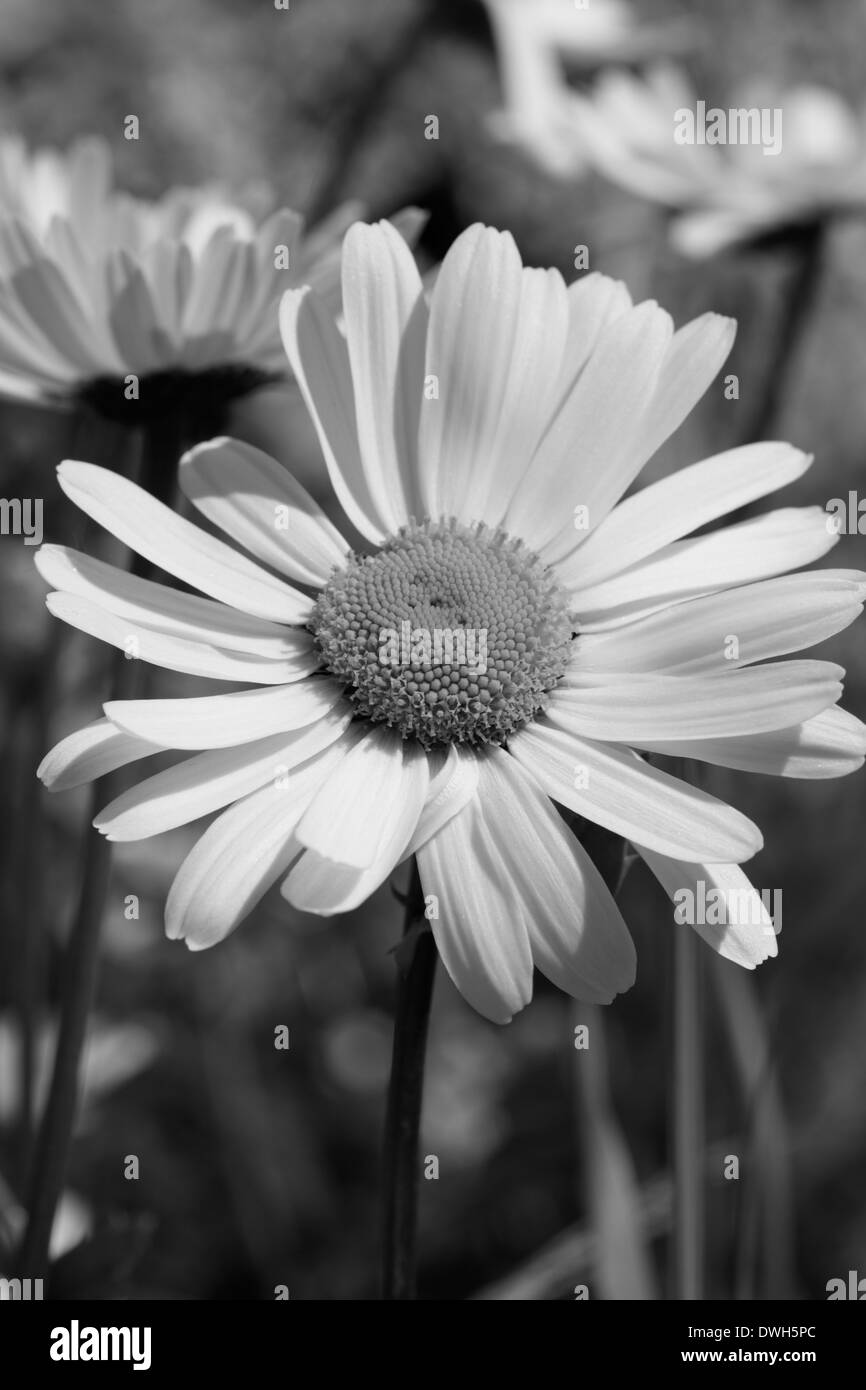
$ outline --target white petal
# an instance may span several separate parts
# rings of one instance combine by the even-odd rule
[[[56,264],[45,257],[39,257],[31,263],[21,267],[12,274],[8,283],[29,318],[75,367],[79,377],[83,378],[123,372],[123,361],[116,351],[106,329],[79,299]]]
[[[732,512],[803,475],[812,458],[784,443],[761,443],[725,451],[652,484],[620,503],[557,568],[560,582],[583,588],[628,569],[631,565],[723,515]]]
[[[49,790],[54,792],[69,789],[95,780],[117,769],[161,750],[161,745],[135,737],[116,728],[106,719],[102,718],[64,738],[45,755],[37,770],[37,775]]]
[[[347,346],[330,315],[309,289],[287,291],[280,304],[279,318],[283,344],[317,433],[334,491],[347,517],[369,541],[379,545],[388,533],[387,521],[379,514],[371,492],[359,446],[352,381]]]
[[[358,222],[347,232],[343,246],[342,281],[345,326],[354,392],[359,441],[364,468],[378,513],[392,532],[408,522],[410,516],[420,516],[420,499],[416,489],[419,415],[423,403],[425,342],[428,316],[420,275],[410,250],[394,228],[385,221],[370,227]]]
[[[578,681],[589,671],[636,673],[654,671],[692,675],[713,673],[807,648],[840,631],[860,614],[866,593],[866,576],[856,571],[823,570],[778,577],[684,602],[640,620],[607,632],[581,634],[565,682]]]
[[[337,863],[313,850],[307,850],[294,866],[282,886],[282,894],[297,909],[321,915],[331,915],[352,910],[364,901],[380,886],[405,855],[407,843],[414,832],[426,796],[429,778],[427,757],[419,747],[404,743],[401,778],[394,797],[379,808],[385,833],[375,858],[370,865],[360,868]]]
[[[427,514],[436,517],[453,515],[467,522],[480,520],[488,496],[498,512],[506,505],[509,493],[529,461],[553,400],[567,328],[567,295],[559,275],[523,271],[519,254],[510,234],[475,225],[460,235],[445,257],[432,294],[425,374],[438,382],[438,396],[422,403],[419,440],[421,492]],[[548,319],[547,338],[543,332],[545,314]]]
[[[476,793],[478,782],[478,771],[477,760],[473,755],[464,753],[455,745],[450,745],[441,766],[431,775],[426,799],[413,835],[404,851],[404,858],[416,853],[421,846],[468,803]]]
[[[227,747],[256,740],[275,733],[286,732],[311,724],[332,709],[342,697],[343,687],[329,679],[311,678],[291,685],[203,697],[111,701],[104,706],[105,713],[114,725],[129,732],[171,748],[192,750]]]
[[[771,915],[739,865],[723,863],[684,863],[655,853],[639,844],[634,845],[678,908],[679,914],[699,915],[694,909],[704,902],[706,916],[720,915],[722,923],[690,922],[701,938],[722,956],[748,969],[779,953]],[[675,930],[682,930],[682,921],[676,920]]]
[[[677,429],[706,391],[729,354],[736,331],[736,321],[708,312],[675,332],[669,343],[662,363],[652,401],[645,414],[629,465],[628,473],[621,475],[618,496],[622,495],[660,445]],[[546,548],[544,555],[549,561],[558,560],[572,550],[576,540],[581,542],[585,537],[575,533],[573,524],[566,523],[555,542]],[[608,488],[602,499],[590,505],[589,523],[593,532],[602,525],[614,498]],[[629,561],[624,561],[617,569],[624,568]]]
[[[866,759],[866,726],[859,719],[837,706],[826,710],[796,726],[748,737],[700,740],[677,740],[646,746],[648,750],[678,758],[690,758],[725,767],[753,772],[806,779],[823,779],[844,776],[859,769]]]
[[[647,740],[654,744],[667,739],[693,740],[756,734],[796,724],[835,704],[842,692],[843,669],[828,662],[801,660],[730,670],[712,676],[594,675],[592,686],[562,685],[552,694],[546,715],[553,723],[577,736],[644,747]]]
[[[670,317],[653,302],[647,302],[609,322],[575,384],[542,439],[534,459],[508,509],[505,528],[539,551],[565,528],[573,528],[574,508],[586,507],[590,526],[597,525],[635,476],[641,434],[673,329]]]
[[[532,994],[532,954],[524,918],[513,910],[517,893],[498,848],[484,822],[479,798],[475,797],[431,837],[418,852],[418,866],[425,897],[434,896],[436,911],[430,922],[442,962],[458,990],[472,1007],[495,1023],[506,1023],[530,1001]]]
[[[66,460],[58,468],[59,483],[66,495],[90,517],[147,560],[214,598],[259,617],[292,624],[304,624],[313,608],[311,600],[172,511],[129,480],[112,471],[86,463]]]
[[[614,280],[597,272],[579,277],[567,287],[569,306],[569,330],[563,354],[559,386],[559,399],[560,405],[573,388],[578,376],[595,348],[603,329],[633,307],[629,293],[623,282]]]
[[[390,729],[374,726],[356,746],[322,787],[298,826],[297,837],[300,844],[336,863],[356,868],[365,868],[372,865],[381,851],[388,831],[388,825],[382,814],[382,806],[401,799],[407,761],[412,755],[412,747]]]
[[[736,321],[715,313],[705,313],[682,327],[673,336],[663,363],[656,392],[645,423],[647,434],[642,440],[644,461],[650,458],[691,412],[710,386],[730,353],[736,333]]]
[[[201,513],[257,559],[300,583],[319,588],[324,585],[335,568],[343,568],[349,547],[304,487],[285,468],[264,452],[236,439],[219,438],[197,446],[182,457],[178,476],[181,489]]]
[[[345,743],[350,741],[350,733],[312,760],[283,784],[265,786],[230,807],[218,817],[197,842],[181,866],[167,897],[165,915],[167,935],[173,939],[184,938],[191,949],[204,949],[223,939],[249,914],[268,889],[280,878],[300,851],[293,834],[297,822],[321,782],[345,754]]]
[[[552,982],[576,998],[605,1003],[634,983],[636,962],[634,946],[617,906],[593,863],[540,787],[516,760],[498,749],[479,760],[479,799],[489,834],[495,839],[517,893],[512,911],[524,917],[535,964]]]
[[[556,401],[556,373],[562,357],[568,329],[568,295],[557,270],[522,269],[518,305],[512,339],[508,345],[510,356],[503,380],[503,395],[493,435],[476,455],[466,477],[458,483],[459,501],[454,491],[454,506],[465,521],[484,519],[490,526],[502,523],[513,494],[528,470],[537,442]]]
[[[264,658],[283,660],[305,657],[311,648],[310,634],[299,628],[289,628],[241,612],[224,604],[141,578],[76,550],[54,545],[42,545],[34,557],[37,568],[45,580],[56,590],[89,600],[112,613],[158,632]]]
[[[52,593],[46,598],[46,606],[53,615],[84,632],[124,651],[129,659],[139,659],[166,669],[213,679],[262,684],[282,684],[297,680],[315,670],[320,660],[312,644],[304,655],[291,657],[287,660],[272,660],[257,658],[244,653],[231,652],[200,642],[166,635],[133,623],[89,601],[70,594]]]
[[[760,831],[741,813],[696,788],[653,767],[628,750],[580,739],[541,719],[523,729],[509,742],[509,752],[524,764],[550,796],[573,811],[630,840],[636,839],[662,853],[685,859],[736,862],[750,858],[763,846]]]
[[[142,782],[117,797],[99,813],[92,824],[111,841],[141,840],[195,820],[242,798],[270,781],[277,785],[294,769],[338,739],[352,719],[351,711],[334,711],[303,729],[228,748],[221,748],[196,754]]]
[[[625,573],[585,589],[579,586],[568,587],[583,630],[605,630],[649,615],[668,606],[710,592],[770,577],[811,563],[829,551],[839,538],[827,532],[825,513],[818,507],[781,509],[734,526],[722,528],[706,536],[673,543]]]

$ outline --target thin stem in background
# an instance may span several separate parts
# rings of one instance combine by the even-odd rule
[[[407,897],[403,945],[409,960],[397,958],[399,973],[396,1002],[391,1073],[386,1110],[383,1183],[384,1195],[382,1250],[383,1264],[382,1295],[385,1300],[410,1300],[416,1297],[416,1241],[419,1180],[419,1132],[422,1106],[426,1042],[437,958],[435,940],[424,922],[424,901],[417,865],[413,863],[411,881]]]
[[[787,1300],[796,1296],[793,1281],[793,1180],[790,1135],[771,1046],[771,1034],[765,1026],[756,993],[756,979],[718,957],[711,960],[711,977],[736,1071],[745,1110],[748,1141],[748,1172],[736,1185],[740,1199],[739,1267],[736,1271],[735,1298],[754,1299],[759,1252],[757,1239],[762,1235],[762,1297]]]
[[[791,371],[815,305],[822,272],[827,231],[824,221],[817,221],[798,231],[795,243],[796,264],[790,281],[783,293],[783,309],[771,336],[771,346],[763,367],[764,383],[755,409],[748,416],[741,435],[741,443],[748,444],[770,438],[778,423],[782,403],[788,387]]]
[[[349,103],[331,142],[331,160],[323,178],[313,193],[306,212],[308,225],[314,226],[335,210],[345,195],[344,188],[353,161],[375,121],[380,117],[383,103],[394,83],[403,76],[416,49],[434,17],[436,7],[432,0],[427,0],[397,34],[384,56],[370,66],[366,79],[355,100]]]
[[[47,1103],[38,1131],[27,1203],[28,1217],[16,1270],[19,1277],[42,1278],[46,1276],[54,1218],[65,1180],[80,1088],[81,1061],[97,983],[102,922],[107,901],[111,864],[111,842],[92,829],[92,818],[124,789],[123,769],[96,782],[91,790],[85,833],[83,872],[75,916],[66,948],[60,1014],[60,1024]],[[180,420],[160,418],[145,431],[139,482],[163,501],[172,493],[177,462],[187,442]],[[143,676],[142,663],[117,652],[112,663],[111,699],[132,699],[140,692]],[[131,572],[141,574],[150,567],[134,555]]]
[[[704,1217],[703,1189],[704,1118],[703,1107],[703,1053],[700,1020],[700,956],[703,946],[696,932],[686,924],[676,924],[674,930],[674,1257],[675,1298],[697,1302],[703,1298]]]

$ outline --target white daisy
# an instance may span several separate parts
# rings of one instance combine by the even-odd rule
[[[567,105],[561,100],[565,87],[565,65],[588,69],[615,62],[628,62],[664,47],[668,51],[688,38],[689,28],[680,21],[649,26],[638,23],[633,7],[624,0],[597,0],[579,5],[573,0],[485,0],[495,40],[502,94],[502,108],[491,117],[491,128],[500,138],[517,143],[561,175],[575,174],[583,167]]]
[[[103,719],[63,740],[45,759],[39,774],[54,789],[75,785],[166,748],[191,755],[123,794],[97,816],[96,826],[114,841],[148,837],[221,810],[179,869],[166,905],[167,933],[199,949],[227,936],[275,881],[295,908],[327,915],[357,906],[409,855],[416,852],[433,932],[446,969],[472,1006],[502,1023],[530,1000],[534,965],[571,995],[604,1002],[633,983],[635,951],[619,910],[555,802],[633,842],[669,891],[696,881],[749,890],[739,864],[761,848],[760,830],[739,812],[645,760],[643,752],[799,777],[841,776],[864,763],[866,728],[837,707],[842,670],[823,661],[776,660],[847,626],[866,595],[864,575],[842,570],[789,575],[833,546],[821,508],[784,509],[695,538],[690,533],[801,476],[810,460],[786,443],[758,444],[714,456],[621,501],[648,458],[683,420],[718,372],[735,334],[732,321],[708,313],[679,330],[653,301],[634,306],[623,286],[594,274],[567,287],[557,272],[523,268],[511,235],[476,226],[461,235],[445,258],[428,306],[413,257],[392,227],[383,223],[351,229],[342,253],[346,338],[313,290],[289,291],[280,310],[285,349],[315,424],[336,495],[370,552],[355,554],[313,501],[276,462],[248,446],[221,438],[192,450],[181,463],[180,484],[193,505],[253,559],[177,516],[121,477],[80,461],[61,464],[60,486],[91,518],[198,594],[134,578],[72,551],[48,545],[37,556],[56,616],[160,666],[251,686],[230,694],[106,703]],[[486,667],[426,657],[383,665],[382,634],[407,622],[415,635],[444,630],[485,633]],[[722,953],[750,967],[777,949],[765,917],[751,927],[699,928]]]
[[[287,374],[275,315],[279,297],[290,285],[312,285],[338,308],[340,243],[347,228],[360,214],[356,205],[344,207],[305,236],[303,216],[286,208],[258,220],[216,186],[177,190],[151,203],[115,190],[108,143],[96,138],[78,140],[65,155],[51,149],[30,153],[18,138],[0,140],[0,366],[5,392],[62,402],[83,399],[100,411],[128,423],[181,406],[189,417]],[[417,229],[418,216],[410,209],[399,218],[408,236]],[[137,388],[129,389],[128,376],[139,378]]]
[[[549,137],[536,140],[536,149],[548,148],[547,165],[561,174],[569,163],[563,131],[569,129],[572,172],[578,174],[589,159],[610,179],[638,195],[672,209],[671,240],[679,251],[694,258],[710,255],[726,247],[810,223],[823,216],[866,205],[866,114],[852,110],[834,91],[809,84],[781,92],[763,84],[759,93],[743,91],[725,108],[702,103],[682,69],[660,64],[641,77],[621,70],[603,73],[589,95],[569,90],[562,82],[546,99],[547,108],[557,114],[549,123]],[[680,142],[688,129],[684,112],[695,116],[696,143]],[[738,113],[733,133],[729,130],[731,109]]]

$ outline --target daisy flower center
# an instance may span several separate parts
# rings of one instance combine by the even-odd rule
[[[564,673],[574,632],[567,598],[537,556],[516,539],[482,524],[467,526],[448,520],[405,526],[372,556],[353,555],[344,569],[334,574],[318,598],[311,623],[327,669],[347,684],[349,696],[360,716],[392,727],[426,747],[453,742],[475,744],[500,743],[546,707],[547,697]]]

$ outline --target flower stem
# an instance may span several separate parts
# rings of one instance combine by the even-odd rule
[[[771,344],[764,369],[764,388],[761,392],[755,410],[748,416],[742,436],[743,445],[774,437],[770,432],[776,428],[781,405],[786,392],[791,370],[816,301],[823,263],[826,237],[826,224],[819,219],[799,230],[795,242],[795,264],[790,284],[785,288],[783,307],[771,339]]]
[[[415,1255],[419,1177],[419,1133],[422,1104],[426,1042],[437,958],[434,937],[424,922],[424,901],[417,864],[413,864],[410,888],[407,896],[403,943],[398,952],[405,950],[408,959],[398,960],[399,973],[394,1028],[391,1075],[387,1103],[384,1146],[384,1184],[382,1297],[386,1300],[410,1300],[415,1298]]]
[[[111,843],[91,829],[92,817],[122,790],[122,770],[101,779],[92,786],[85,836],[83,872],[76,910],[65,953],[59,1027],[48,1099],[37,1133],[27,1204],[28,1217],[18,1259],[18,1277],[42,1278],[46,1274],[54,1217],[64,1184],[78,1102],[82,1058],[89,1016],[95,995],[99,964],[101,927],[107,899],[111,865]],[[139,482],[163,500],[172,493],[176,464],[186,440],[179,420],[161,420],[144,434]],[[110,699],[129,699],[140,691],[142,664],[117,651],[112,666]],[[141,574],[147,567],[133,557],[132,572]]]
[[[702,1190],[704,1133],[702,1059],[702,1043],[700,1023],[700,940],[696,932],[686,925],[677,925],[674,936],[674,1265],[676,1297],[681,1300],[698,1301],[703,1297],[703,1263],[704,1229]]]

